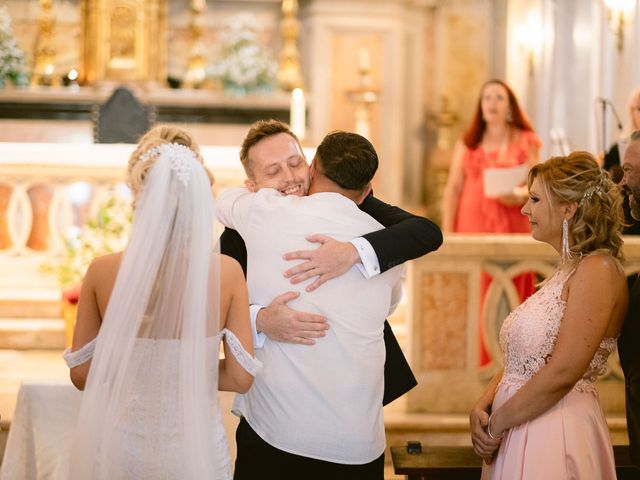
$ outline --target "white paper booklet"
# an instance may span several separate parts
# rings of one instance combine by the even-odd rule
[[[526,180],[529,168],[527,163],[512,167],[498,168],[486,168],[483,172],[484,192],[487,197],[492,198],[510,194],[513,192],[514,187],[522,185]]]

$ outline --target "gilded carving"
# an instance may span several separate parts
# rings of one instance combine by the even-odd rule
[[[166,44],[163,40],[166,36],[167,0],[82,0],[82,65],[80,73],[80,82],[85,85],[94,85],[112,81],[144,83],[164,83],[166,78]]]

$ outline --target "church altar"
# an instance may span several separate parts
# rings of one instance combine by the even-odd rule
[[[260,119],[275,118],[289,123],[290,96],[283,92],[273,92],[268,95],[250,95],[239,97],[230,97],[218,91],[186,89],[172,89],[154,86],[145,88],[128,85],[139,102],[151,108],[157,123],[198,123],[239,124],[247,126]],[[93,120],[96,108],[108,100],[113,91],[113,83],[94,87],[39,87],[0,89],[0,120],[19,119],[64,120]]]

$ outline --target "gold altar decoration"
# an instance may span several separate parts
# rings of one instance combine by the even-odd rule
[[[358,87],[347,91],[347,98],[352,102],[356,104],[355,119],[355,132],[370,140],[371,136],[370,106],[378,101],[379,93],[376,89],[372,88],[371,65],[370,52],[366,49],[361,49],[358,53]]]
[[[449,150],[452,145],[452,139],[453,127],[459,122],[459,116],[450,109],[448,96],[444,95],[441,98],[441,105],[440,110],[435,112],[430,116],[430,120],[436,128],[437,147],[442,150]]]
[[[38,32],[34,54],[34,66],[31,78],[31,85],[41,85],[58,86],[60,83],[60,77],[56,75],[55,68],[56,51],[53,39],[53,32],[55,24],[55,20],[52,14],[53,4],[53,0],[40,0],[40,12],[38,20]]]
[[[82,0],[82,37],[81,64],[79,80],[82,85],[94,85],[111,81],[117,82],[164,83],[166,78],[166,37],[167,0]]]
[[[193,0],[191,4],[191,20],[190,29],[192,40],[186,71],[183,80],[183,87],[188,88],[200,88],[204,83],[206,76],[206,49],[202,41],[203,31],[203,14],[206,9],[206,0]]]
[[[296,43],[300,29],[300,23],[297,17],[298,4],[297,0],[282,0],[282,8],[283,18],[281,24],[281,30],[283,37],[283,47],[280,56],[279,61],[278,84],[280,88],[286,91],[291,91],[296,88],[303,88],[303,83],[300,66],[300,58]]]

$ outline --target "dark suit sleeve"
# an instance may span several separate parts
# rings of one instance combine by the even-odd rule
[[[640,349],[638,349],[638,339],[640,339],[640,275],[636,274],[628,278],[629,288],[629,305],[624,323],[618,339],[618,350],[621,366],[624,374],[625,382],[627,427],[629,440],[629,452],[631,460],[636,466],[640,468]]]
[[[381,271],[385,271],[409,260],[417,258],[439,248],[443,240],[442,233],[439,227],[428,219],[411,214],[397,207],[385,203],[370,194],[359,206],[362,210],[387,228],[363,236],[371,245],[376,253]]]
[[[220,253],[227,255],[237,260],[240,264],[243,270],[246,279],[247,267],[247,251],[244,241],[238,232],[226,227],[219,239],[220,245]]]
[[[432,222],[424,218],[413,215],[399,208],[385,203],[370,195],[358,206],[362,211],[368,214],[387,228],[363,236],[372,246],[377,256],[381,272],[435,250],[442,244],[442,234],[439,228]],[[388,322],[384,322],[384,338],[386,353],[386,359],[384,367],[384,376],[385,380],[383,400],[384,406],[404,394],[417,385],[417,381]]]

